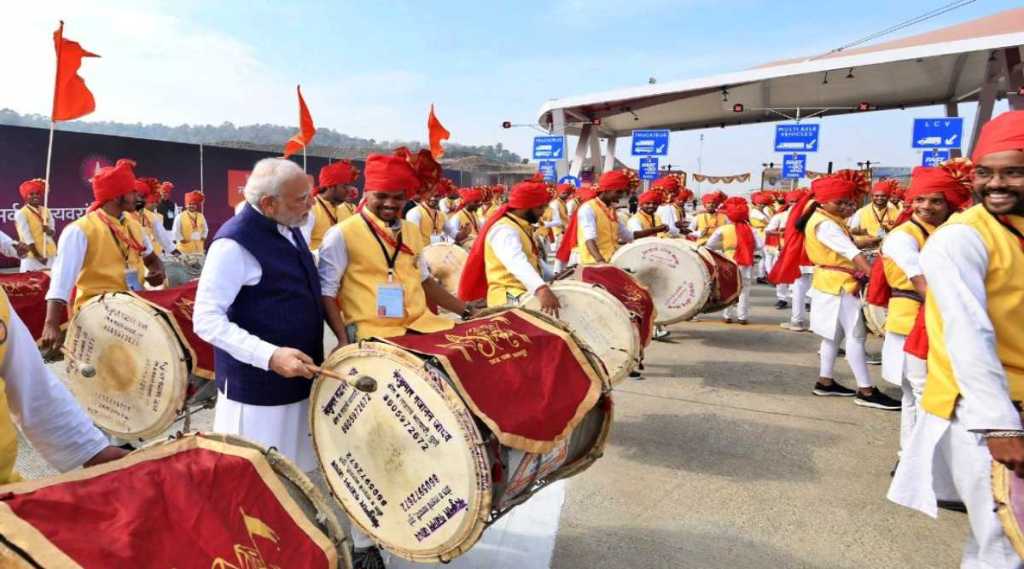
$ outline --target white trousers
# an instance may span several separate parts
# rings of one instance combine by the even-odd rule
[[[20,260],[20,272],[38,271],[52,267],[54,257],[48,257],[45,264],[41,262],[33,256],[29,255]]]
[[[223,393],[219,392],[214,411],[213,431],[219,433],[234,434],[267,447],[273,447],[295,463],[304,473],[318,468],[312,445],[312,439],[309,429],[309,399],[286,405],[264,406],[246,404],[228,399]]]
[[[778,254],[777,250],[773,250],[766,248],[764,251],[764,255],[763,264],[764,276],[771,272],[774,266],[778,259]]]
[[[909,446],[911,437],[919,415],[922,411],[919,406],[927,373],[927,365],[925,361],[903,351],[906,336],[892,332],[886,332],[882,352],[882,375],[885,380],[901,387],[902,395],[901,401],[902,405],[900,423],[900,453]]]
[[[791,318],[790,323],[793,325],[807,324],[807,312],[806,308],[807,294],[811,287],[812,274],[808,273],[803,273],[789,288],[792,294]]]
[[[865,327],[859,298],[844,293],[832,298],[822,293],[812,297],[812,302],[817,304],[819,299],[833,301],[838,298],[838,324],[835,335],[831,338],[823,337],[820,349],[820,377],[833,378],[834,366],[838,353],[838,337],[845,337],[846,358],[859,388],[867,388],[873,385],[867,368],[865,348]],[[824,310],[812,305],[812,318],[823,317]]]
[[[749,316],[749,300],[751,287],[753,286],[753,273],[754,267],[750,266],[745,267],[741,266],[739,272],[741,283],[741,290],[737,303],[725,309],[722,314],[724,318],[732,319],[747,320]]]

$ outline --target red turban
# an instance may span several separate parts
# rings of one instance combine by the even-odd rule
[[[143,179],[137,178],[134,182],[134,189],[136,193],[143,197],[148,196],[150,191],[150,187],[148,183]]]
[[[37,178],[23,182],[19,187],[19,192],[23,200],[27,201],[30,194],[37,192],[42,193],[45,189],[45,180]]]
[[[496,184],[490,188],[490,192],[492,196],[500,196],[504,194],[506,189],[504,185],[500,184]]]
[[[694,195],[692,191],[686,188],[682,188],[675,196],[674,201],[677,203],[684,203],[692,200]]]
[[[900,186],[898,181],[894,179],[884,179],[875,183],[872,189],[872,193],[884,193],[888,196],[892,196]]]
[[[785,193],[784,199],[787,204],[794,204],[800,200],[805,194],[804,190],[799,189],[791,191]]]
[[[169,196],[174,188],[174,184],[168,181],[164,181],[164,182],[160,184],[160,188],[159,191],[161,195],[165,196]]]
[[[360,172],[347,160],[342,160],[328,164],[320,169],[319,176],[319,188],[321,189],[338,185],[348,185],[354,183]]]
[[[734,196],[725,200],[724,204],[724,212],[728,219],[734,223],[749,222],[749,207],[745,198]]]
[[[754,254],[756,246],[751,226],[749,224],[749,208],[746,200],[742,197],[734,196],[725,200],[723,206],[725,214],[733,224],[737,239],[736,249],[734,255],[734,260],[739,266],[753,266]]]
[[[101,168],[92,178],[94,201],[89,208],[90,212],[107,202],[129,194],[135,192],[135,176],[133,170],[133,162],[126,160],[119,160],[115,166]]]
[[[577,245],[578,233],[577,229],[578,223],[578,213],[584,203],[596,198],[598,192],[592,185],[586,184],[577,190],[576,197],[579,201],[579,205],[574,209],[564,232],[562,241],[556,253],[556,258],[560,260],[564,263],[568,263],[572,250]]]
[[[542,181],[528,180],[516,184],[511,190],[508,202],[509,209],[523,209],[536,208],[545,205],[551,200],[551,196],[546,184]]]
[[[185,194],[184,199],[186,205],[198,205],[203,203],[205,199],[204,193],[197,191],[193,191]]]
[[[1024,151],[1024,111],[1010,111],[1002,114],[988,122],[981,130],[972,155],[972,161],[976,164],[988,154],[1011,150]]]
[[[414,197],[421,188],[421,182],[412,166],[406,158],[394,155],[370,154],[366,160],[365,183],[365,191],[376,192],[395,192],[402,191],[407,199]]]
[[[671,192],[680,188],[680,181],[676,175],[670,175],[659,178],[650,185],[651,189],[658,189]]]
[[[768,192],[758,191],[751,194],[751,202],[757,205],[771,205],[775,200],[774,196]]]
[[[662,194],[660,191],[652,189],[641,193],[638,197],[638,204],[645,204],[656,203],[660,204],[662,201]]]
[[[917,196],[941,192],[948,204],[951,210],[959,210],[971,200],[971,189],[969,179],[964,177],[957,179],[955,170],[942,167],[928,167],[918,166],[913,169],[911,177],[911,185],[905,196],[906,200],[910,205]]]
[[[559,195],[567,194],[571,195],[576,189],[572,184],[564,183],[557,185],[556,190]]]
[[[720,191],[716,191],[714,192],[710,192],[702,195],[701,200],[704,205],[718,204],[724,201],[726,197],[724,193]]]
[[[852,181],[837,175],[831,175],[817,178],[812,182],[811,189],[813,193],[813,199],[817,202],[822,204],[843,199],[850,199],[854,198],[857,188],[856,184]]]
[[[475,203],[481,203],[484,198],[484,193],[482,189],[475,187],[468,188],[460,188],[458,191],[460,199],[461,198],[463,206]]]
[[[599,179],[598,187],[600,192],[609,191],[617,191],[629,189],[630,183],[630,177],[620,170],[615,170],[604,174]]]

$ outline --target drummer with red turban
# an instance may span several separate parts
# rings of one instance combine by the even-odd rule
[[[580,197],[584,200],[574,214],[567,229],[567,234],[558,251],[558,257],[563,263],[568,262],[571,251],[576,248],[580,265],[608,263],[621,243],[633,241],[633,234],[617,218],[615,208],[629,190],[631,183],[630,177],[623,171],[617,170],[603,174],[600,178],[592,199],[582,190]]]
[[[133,161],[120,159],[115,166],[101,168],[91,180],[95,199],[85,215],[64,228],[58,243],[58,253],[51,271],[50,287],[47,293],[47,313],[40,343],[45,350],[57,349],[62,341],[61,325],[67,316],[67,304],[75,290],[73,312],[77,310],[84,302],[100,294],[141,289],[142,276],[133,258],[140,258],[147,272],[146,281],[155,286],[164,281],[163,265],[148,238],[132,227],[126,212],[133,209],[137,198]]]
[[[32,179],[22,183],[19,188],[19,193],[25,205],[15,212],[14,218],[19,241],[27,246],[28,254],[20,261],[20,272],[37,271],[51,267],[57,250],[54,238],[55,232],[54,220],[49,209],[43,206],[45,190],[45,181],[41,179]]]
[[[787,299],[791,299],[791,316],[789,320],[780,324],[780,327],[796,332],[805,332],[809,330],[807,315],[807,295],[811,287],[811,279],[814,267],[806,255],[801,242],[794,256],[795,268],[790,280],[778,279],[772,280],[772,275],[781,267],[786,248],[785,234],[787,230],[789,218],[794,208],[810,190],[804,188],[786,192],[784,196],[784,208],[778,213],[774,215],[766,228],[766,251],[772,248],[772,240],[776,240],[777,255],[769,272],[769,281],[776,285],[776,309],[786,309]]]
[[[633,238],[637,239],[670,231],[658,212],[663,200],[663,193],[653,189],[641,193],[637,199],[637,212],[627,221],[627,228],[632,232]]]
[[[734,196],[726,199],[723,204],[723,209],[731,224],[724,225],[716,229],[707,242],[707,248],[722,252],[738,265],[741,282],[741,289],[738,302],[723,311],[723,318],[726,324],[737,322],[742,325],[748,324],[750,291],[753,285],[755,261],[763,249],[763,240],[751,227],[748,202],[742,197]]]
[[[339,160],[322,167],[319,173],[319,185],[314,191],[314,201],[311,218],[312,222],[309,239],[309,246],[312,251],[317,251],[327,230],[335,225],[352,212],[347,209],[342,209],[351,191],[355,189],[354,183],[360,172],[348,160]]]
[[[534,236],[533,225],[538,223],[549,205],[550,193],[543,180],[531,179],[516,184],[510,192],[508,202],[500,207],[487,221],[474,245],[462,274],[458,294],[462,300],[471,301],[486,297],[487,307],[516,303],[523,294],[530,293],[537,297],[544,311],[557,315],[560,307],[558,299],[545,283],[543,264]]]
[[[1024,568],[1003,528],[993,495],[992,466],[1003,465],[1011,471],[1010,477],[1024,478],[1024,425],[1021,420],[1020,403],[1024,398],[1024,294],[1021,287],[1024,270],[1024,111],[1010,111],[996,117],[982,128],[973,151],[973,193],[981,202],[948,220],[929,237],[919,259],[927,287],[924,312],[928,339],[927,376],[921,401],[922,410],[908,447],[904,450],[888,495],[892,501],[936,517],[939,481],[951,479],[968,512],[969,530],[960,567]]]
[[[883,179],[874,184],[870,194],[871,202],[859,209],[849,220],[849,226],[853,235],[866,235],[868,239],[862,240],[861,245],[869,247],[876,246],[881,240],[895,225],[900,212],[899,208],[890,202],[890,197],[899,187],[898,181],[891,179]]]
[[[556,250],[563,237],[565,228],[569,221],[569,213],[565,196],[571,196],[575,189],[572,184],[564,183],[555,187],[554,196],[550,201],[540,221],[542,228],[537,232],[541,235],[547,237],[549,241],[553,243]]]
[[[942,167],[918,167],[913,170],[908,198],[910,207],[882,242],[880,263],[882,267],[874,266],[868,299],[870,303],[879,284],[885,283],[889,291],[882,358],[882,378],[903,389],[900,438],[900,449],[907,448],[919,411],[918,403],[924,386],[927,371],[925,361],[904,351],[906,338],[911,333],[927,292],[927,284],[920,265],[921,251],[931,234],[953,214],[971,200],[970,169],[959,170],[953,165]]]
[[[726,198],[725,193],[718,191],[702,194],[701,199],[705,212],[699,213],[695,216],[696,229],[695,234],[696,240],[698,245],[705,245],[713,232],[719,227],[726,225],[728,221],[727,217],[722,213],[717,211]]]
[[[449,235],[453,235],[456,243],[461,246],[477,238],[481,225],[477,213],[484,201],[484,193],[482,189],[477,187],[458,189],[459,203],[449,213],[446,231]]]
[[[197,191],[193,191],[185,194],[184,198],[186,207],[185,211],[175,218],[172,231],[179,252],[188,254],[205,253],[205,241],[208,236],[208,224],[201,210],[201,206],[205,200],[204,193]]]
[[[680,193],[680,181],[678,175],[668,175],[660,178],[651,183],[650,189],[661,193],[663,197],[655,213],[666,227],[669,235],[675,237],[680,235],[681,223],[686,224],[680,214],[681,207],[677,206],[677,199]]]
[[[845,221],[855,210],[855,199],[858,191],[857,172],[843,171],[836,174],[818,178],[812,182],[812,196],[806,196],[795,208],[797,217],[788,221],[803,232],[803,246],[809,259],[815,266],[811,284],[814,292],[811,297],[810,329],[821,337],[819,378],[811,391],[818,396],[855,397],[856,405],[885,410],[900,410],[900,403],[874,387],[867,368],[865,346],[866,330],[859,292],[871,270],[867,259],[854,242]],[[845,338],[846,357],[857,382],[857,390],[848,389],[834,380],[833,373],[840,338]],[[794,239],[794,245],[798,246],[800,239]]]

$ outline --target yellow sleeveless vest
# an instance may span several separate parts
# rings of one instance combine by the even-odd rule
[[[122,220],[122,225],[132,236],[138,243],[143,244],[145,240],[143,227],[139,220],[139,212],[126,213]],[[142,254],[130,248],[128,252],[129,260],[129,266],[135,270],[139,280],[141,282],[145,274],[145,264],[143,260]]]
[[[851,294],[857,289],[858,283],[852,275],[842,271],[826,269],[824,266],[844,267],[852,271],[856,268],[852,262],[826,246],[816,237],[816,227],[826,220],[834,221],[848,236],[849,232],[843,220],[829,214],[819,207],[812,215],[805,228],[805,249],[809,258],[816,267],[812,280],[812,287],[827,294],[838,295],[844,291]]]
[[[38,252],[47,258],[51,258],[55,256],[57,251],[56,244],[51,236],[46,236],[43,231],[44,226],[43,221],[49,222],[51,218],[51,214],[48,208],[41,207],[35,208],[27,205],[20,209],[28,222],[30,235],[32,241],[35,245]],[[21,229],[18,228],[19,241],[27,242],[27,236],[23,235]]]
[[[488,285],[487,300],[487,307],[500,306],[506,304],[508,295],[518,296],[526,292],[524,285],[504,266],[494,251],[490,243],[485,243],[484,249],[485,255],[485,271]],[[540,267],[537,255],[534,250],[530,226],[525,222],[509,214],[497,222],[493,227],[504,226],[511,227],[517,231],[523,251],[527,256],[532,266],[540,273]]]
[[[618,221],[613,221],[609,217],[609,208],[598,198],[594,198],[579,206],[581,208],[590,208],[594,210],[594,216],[596,220],[597,234],[597,247],[604,259],[608,262],[619,246],[618,241]],[[596,261],[587,248],[582,227],[577,227],[577,247],[580,265],[596,264]]]
[[[856,214],[859,219],[859,224],[860,228],[865,230],[870,235],[876,235],[882,226],[879,219],[876,216],[876,211],[873,203],[871,203],[861,208]],[[883,222],[894,223],[899,214],[899,210],[890,203],[879,216]]]
[[[20,481],[21,477],[15,470],[18,446],[17,441],[17,432],[12,420],[7,398],[5,380],[0,377],[0,484],[5,484]],[[5,358],[8,346],[9,332],[8,323],[10,322],[11,308],[6,293],[0,288],[0,320],[3,332],[0,338],[0,362]]]
[[[404,335],[409,330],[425,333],[451,329],[456,322],[434,314],[428,310],[418,263],[419,256],[424,246],[419,229],[413,224],[403,220],[401,226],[403,242],[416,256],[400,253],[395,263],[395,282],[403,287],[404,307],[404,318],[379,318],[376,312],[377,285],[387,284],[387,264],[376,238],[361,215],[355,215],[338,224],[347,246],[348,265],[342,277],[338,295],[338,300],[345,322],[356,326],[358,339],[374,336],[384,338]],[[365,208],[362,212],[377,226],[390,233],[386,225]],[[385,242],[389,256],[395,251]]]
[[[419,228],[421,236],[423,240],[424,246],[431,243],[431,237],[434,235],[439,235],[444,233],[444,228],[446,220],[445,214],[439,210],[433,210],[422,204],[418,204],[415,209],[420,210],[420,217]]]
[[[704,212],[696,216],[697,228],[703,235],[696,240],[698,245],[705,245],[717,228],[728,224],[728,220],[724,214],[720,213],[713,213]]]
[[[340,220],[336,214],[337,208],[319,196],[313,199],[315,202],[312,211],[314,218],[314,224],[311,233],[309,247],[312,252],[318,250],[325,234],[328,230]]]
[[[897,334],[908,335],[912,329],[920,307],[920,303],[910,298],[892,296],[889,301],[886,323],[886,330]],[[894,261],[884,256],[879,260],[882,264],[887,282],[892,289],[912,292],[916,292],[910,280]],[[908,221],[894,228],[890,235],[898,232],[910,234],[917,243],[920,250],[924,245],[926,237],[918,227]],[[935,228],[926,224],[915,216],[915,220],[923,226],[930,233],[934,232]]]
[[[343,221],[348,218],[352,216],[355,212],[355,207],[352,203],[344,202],[336,207],[336,216],[338,222]]]
[[[1024,250],[1017,239],[980,205],[976,205],[960,215],[952,217],[946,224],[966,224],[977,231],[988,253],[989,263],[985,281],[987,300],[986,311],[994,329],[997,354],[1004,368],[1011,399],[1018,401],[1024,400],[1024,328],[1021,324],[1024,320]],[[928,412],[947,419],[952,417],[960,393],[943,334],[944,326],[941,314],[933,298],[929,294],[926,298],[926,323],[929,339],[928,374],[922,399],[923,408]],[[1013,226],[1024,233],[1024,219],[1020,216],[1007,216]]]
[[[478,222],[475,214],[461,208],[455,215],[459,226],[459,232],[464,227],[468,225],[471,228],[468,234],[470,236],[476,236],[478,233]]]
[[[127,291],[126,278],[126,256],[131,259],[126,245],[122,245],[127,252],[123,253],[110,229],[99,216],[106,215],[97,209],[72,223],[85,233],[87,240],[87,248],[81,271],[76,282],[76,294],[72,312],[76,313],[82,304],[94,296],[110,292]]]
[[[157,225],[162,225],[163,221],[163,217],[158,213],[144,209],[136,213],[144,234],[150,240],[155,254],[160,255],[164,252],[162,246],[157,238],[156,231]]]
[[[185,253],[204,253],[204,242],[202,239],[195,241],[191,241],[191,236],[194,231],[201,235],[206,225],[206,220],[202,213],[192,213],[184,210],[180,215],[181,219],[180,226],[182,235],[185,240],[178,243],[177,247],[180,252]]]
[[[737,245],[737,236],[735,230],[735,226],[730,224],[721,227],[722,244],[723,254],[730,259],[734,259]]]

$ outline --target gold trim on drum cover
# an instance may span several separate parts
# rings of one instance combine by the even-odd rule
[[[338,557],[330,538],[311,522],[291,496],[259,445],[234,436],[215,434],[196,433],[182,436],[178,439],[158,442],[133,452],[122,459],[48,478],[21,482],[0,486],[0,493],[23,494],[58,484],[88,480],[138,464],[161,459],[192,449],[204,449],[244,459],[252,465],[268,488],[293,520],[326,555],[329,567],[338,567]],[[16,515],[6,503],[0,502],[0,528],[6,528],[13,524],[14,528],[0,532],[13,543],[24,549],[28,544],[42,552],[36,559],[43,562],[43,567],[80,567],[75,563],[69,564],[64,560],[68,558],[39,531]],[[248,447],[233,443],[232,439],[245,442]]]
[[[992,484],[993,496],[996,506],[996,513],[1003,527],[1005,533],[1018,556],[1024,557],[1024,532],[1018,523],[1011,506],[1010,487],[1010,477],[1016,475],[1003,464],[993,461],[992,466]]]
[[[484,530],[488,527],[492,512],[493,488],[491,477],[491,462],[482,434],[474,423],[472,413],[466,411],[466,402],[460,391],[436,386],[433,382],[423,379],[426,385],[436,390],[441,398],[462,403],[463,409],[448,408],[458,420],[461,411],[465,413],[467,421],[459,424],[467,443],[467,450],[479,483],[471,485],[475,511],[468,508],[460,540],[442,544],[434,549],[414,552],[389,542],[385,549],[405,559],[416,562],[448,562],[462,555],[478,541]],[[367,357],[377,352],[415,369],[419,368],[429,375],[427,360],[410,350],[375,338],[347,345],[331,354],[324,363],[325,368],[335,370],[343,359],[352,356]],[[339,382],[323,375],[315,381],[310,396],[309,426],[312,437],[314,453],[324,478],[336,502],[348,513],[342,495],[332,482],[332,477],[324,466],[316,429],[316,403],[325,384]],[[348,520],[369,537],[379,533],[361,523],[358,515],[350,515]]]
[[[587,265],[586,267],[613,267],[621,271],[636,285],[645,291],[651,299],[651,305],[652,313],[651,317],[652,335],[653,337],[653,329],[657,320],[657,307],[653,299],[653,295],[648,287],[632,274],[622,268],[610,263],[603,263],[599,264]],[[590,283],[582,278],[582,272],[585,267],[580,265],[576,265],[572,271],[566,273],[562,278],[556,280],[573,280],[595,285],[598,283]],[[648,340],[649,345],[652,340]]]
[[[578,345],[578,340],[568,331],[552,325],[535,316],[532,310],[521,308],[508,309],[532,325],[560,338],[564,341],[590,381],[588,391],[564,429],[550,441],[543,441],[503,432],[491,418],[481,411],[469,395],[449,360],[444,356],[429,354],[424,355],[435,359],[440,363],[465,403],[469,406],[475,416],[485,424],[503,445],[528,452],[539,454],[543,454],[551,450],[559,442],[569,435],[582,420],[585,415],[596,403],[603,391],[604,385],[611,383],[595,370]],[[377,340],[393,345],[400,349],[415,353],[420,353],[385,339]]]

